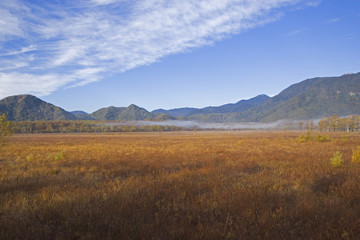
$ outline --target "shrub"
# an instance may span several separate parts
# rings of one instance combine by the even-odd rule
[[[33,161],[34,159],[34,155],[33,154],[29,154],[25,157],[26,161]]]
[[[311,141],[313,140],[313,136],[311,135],[310,131],[307,131],[306,135],[304,134],[301,135],[298,139],[299,142],[304,142]]]
[[[333,158],[330,159],[330,164],[331,164],[335,167],[340,166],[342,165],[344,161],[343,162],[342,154],[338,151],[334,154]]]
[[[64,159],[66,156],[66,152],[67,151],[63,150],[62,151],[56,154],[54,158],[55,161],[59,161]]]
[[[352,157],[352,162],[355,162],[360,163],[360,146],[358,146],[356,150],[353,150]]]
[[[329,136],[325,135],[318,134],[316,138],[316,141],[319,142],[327,142],[331,141],[331,138]]]

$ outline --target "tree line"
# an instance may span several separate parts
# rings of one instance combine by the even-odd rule
[[[346,117],[342,117],[342,118],[336,115],[335,115],[325,118],[324,117],[319,121],[318,126],[318,130],[321,131],[335,132],[342,131],[346,131],[350,132],[359,131],[360,129],[360,116],[358,115],[354,115]]]
[[[78,133],[101,132],[157,132],[172,131],[191,130],[195,130],[192,128],[187,128],[176,126],[150,125],[111,125],[105,122],[100,121],[96,121],[78,120],[74,121],[68,120],[70,121],[34,121],[12,122],[14,133]]]

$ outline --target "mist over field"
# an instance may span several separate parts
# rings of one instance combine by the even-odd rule
[[[297,127],[298,121],[279,120],[274,122],[264,123],[253,122],[231,123],[212,123],[192,121],[172,120],[165,121],[134,121],[118,122],[106,123],[103,125],[110,126],[156,126],[154,125],[163,126],[174,126],[186,128],[210,129],[233,129],[231,130],[240,129],[254,129],[252,130],[261,129],[278,129],[286,127]]]

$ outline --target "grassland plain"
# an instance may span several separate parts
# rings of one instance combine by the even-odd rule
[[[360,163],[352,160],[353,152],[360,144],[360,133],[327,133],[328,141],[316,141],[316,134],[306,141],[299,141],[300,132],[234,132],[188,132],[97,134],[48,134],[14,135],[0,157],[0,239],[360,239]],[[335,152],[340,152],[343,161],[339,167],[329,163]]]

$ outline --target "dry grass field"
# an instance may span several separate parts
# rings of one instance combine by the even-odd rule
[[[300,133],[280,132],[171,132],[167,133],[73,134],[14,135],[0,157],[0,239],[360,239],[360,164],[352,160],[353,151],[360,145],[360,133],[330,133],[331,141],[316,141],[316,132],[313,140],[299,141]],[[338,150],[344,161],[336,166],[329,161]]]

